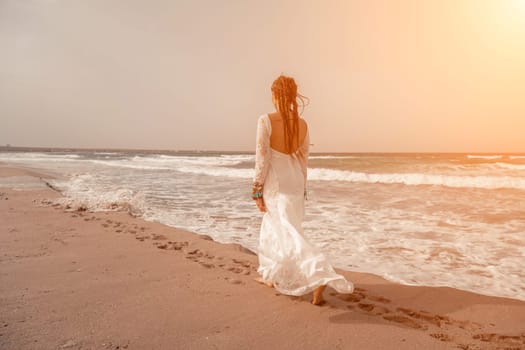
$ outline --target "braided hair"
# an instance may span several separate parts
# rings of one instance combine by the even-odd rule
[[[299,119],[298,104],[297,99],[301,102],[302,111],[307,103],[305,105],[305,100],[308,101],[308,98],[297,93],[297,86],[293,78],[281,75],[272,84],[271,89],[276,105],[277,110],[280,112],[283,122],[285,141],[287,152],[292,153],[299,145]]]

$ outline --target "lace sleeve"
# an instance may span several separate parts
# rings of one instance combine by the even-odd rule
[[[263,185],[268,171],[271,156],[270,147],[270,130],[271,126],[268,125],[266,116],[264,115],[259,118],[257,126],[256,142],[255,171],[254,182]]]
[[[299,158],[301,164],[301,168],[304,176],[305,183],[305,187],[306,189],[307,173],[307,168],[309,153],[309,148],[310,142],[308,126],[307,125],[307,129],[306,133],[305,138],[302,145],[300,146],[298,150]]]

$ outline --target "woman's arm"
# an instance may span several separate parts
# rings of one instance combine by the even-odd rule
[[[268,125],[268,118],[264,115],[259,118],[257,126],[256,141],[255,170],[255,175],[253,181],[254,183],[252,197],[261,211],[265,211],[264,202],[262,196],[264,182],[268,172],[271,154],[270,149],[270,130],[271,126]]]
[[[310,142],[308,126],[305,121],[306,129],[306,134],[303,143],[299,148],[298,150],[300,163],[301,163],[301,167],[304,177],[304,193],[305,199],[307,196],[307,191],[306,193],[307,183],[307,169],[309,153],[309,148]]]
[[[307,173],[307,168],[309,153],[309,148],[310,142],[308,126],[306,124],[306,134],[302,145],[300,146],[299,151],[303,175],[304,175],[305,185],[306,187]]]

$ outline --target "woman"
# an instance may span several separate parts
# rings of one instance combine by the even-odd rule
[[[323,292],[328,284],[340,293],[353,293],[353,285],[342,276],[335,273],[332,267],[323,254],[315,247],[310,244],[303,235],[302,224],[304,213],[304,202],[306,195],[307,161],[309,150],[309,135],[307,123],[299,116],[297,99],[304,101],[302,96],[297,93],[297,86],[293,78],[280,75],[273,83],[271,88],[273,104],[276,108],[276,112],[260,116],[258,121],[257,132],[255,173],[252,197],[260,211],[265,212],[261,226],[258,254],[259,260],[258,272],[261,276],[258,281],[275,288],[281,293],[291,295],[303,295],[313,291],[312,304],[319,305],[324,303]]]

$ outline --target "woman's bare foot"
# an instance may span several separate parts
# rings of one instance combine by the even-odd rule
[[[312,304],[315,305],[319,306],[324,304],[325,302],[324,298],[323,297],[323,293],[326,288],[326,285],[322,285],[315,289],[313,293]]]
[[[255,277],[255,281],[257,281],[259,283],[266,285],[268,287],[272,288],[274,287],[272,282],[267,282],[265,281],[260,277],[256,278]]]

